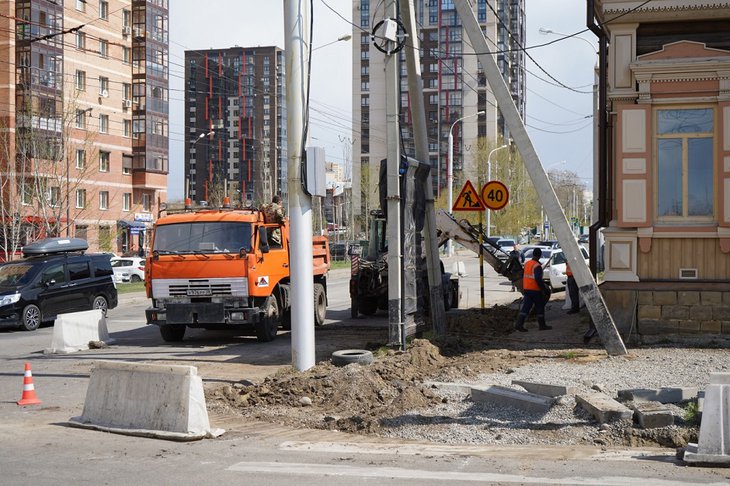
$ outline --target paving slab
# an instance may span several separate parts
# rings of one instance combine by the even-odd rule
[[[519,385],[529,392],[535,394],[554,398],[557,397],[567,395],[575,395],[577,388],[572,386],[558,385],[542,383],[517,380],[513,380],[512,385]]]
[[[638,423],[641,428],[656,428],[669,426],[674,424],[674,417],[672,413],[659,402],[636,402],[631,405],[631,409],[634,410],[634,420]]]
[[[640,388],[619,390],[617,395],[620,400],[631,401],[650,401],[662,403],[678,403],[696,398],[699,389],[695,387],[663,387],[658,389]]]
[[[511,407],[531,412],[545,413],[552,407],[554,400],[548,397],[521,391],[502,386],[494,385],[483,387],[471,387],[471,399],[475,402]]]
[[[633,411],[605,394],[596,392],[597,393],[582,393],[576,395],[576,401],[580,406],[593,415],[599,423],[605,423],[617,420],[628,420],[632,419]]]

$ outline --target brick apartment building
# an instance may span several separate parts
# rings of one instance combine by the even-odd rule
[[[185,51],[186,94],[185,99],[186,126],[185,143],[185,179],[186,196],[196,201],[218,202],[222,195],[228,195],[234,203],[252,203],[256,205],[270,201],[273,195],[280,194],[286,201],[287,193],[287,178],[284,56],[280,47],[236,47],[220,49]]]
[[[14,253],[24,243],[46,236],[60,235],[87,239],[91,249],[122,253],[136,250],[145,245],[146,229],[155,218],[158,201],[166,200],[168,164],[168,0],[65,0],[11,0],[0,4],[0,160],[1,169],[0,203],[3,251]]]

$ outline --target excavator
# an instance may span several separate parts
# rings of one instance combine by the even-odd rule
[[[387,257],[388,245],[386,227],[387,223],[382,211],[372,211],[369,232],[369,242],[366,251],[360,252],[357,248],[351,255],[351,277],[350,281],[351,317],[355,318],[359,315],[373,315],[379,309],[387,310],[388,294],[388,270]],[[496,272],[510,280],[521,292],[523,268],[519,260],[510,256],[493,243],[489,241],[483,233],[480,239],[480,230],[465,219],[458,220],[444,209],[436,211],[437,235],[439,248],[443,246],[451,239],[478,255],[481,247],[484,259]],[[441,261],[442,285],[445,309],[457,308],[460,297],[458,275],[445,272]],[[421,288],[426,282],[425,269],[421,264],[417,274],[419,302],[419,308],[429,308],[427,304],[421,305],[422,301],[428,297],[428,290]]]

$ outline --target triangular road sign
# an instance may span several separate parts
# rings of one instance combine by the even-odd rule
[[[471,181],[467,180],[460,193],[453,205],[452,211],[476,211],[485,210],[485,207],[478,193],[472,184]]]

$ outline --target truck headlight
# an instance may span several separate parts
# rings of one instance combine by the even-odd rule
[[[12,294],[1,296],[0,299],[0,306],[5,306],[13,304],[19,301],[20,297],[20,293],[14,293],[16,294]]]

